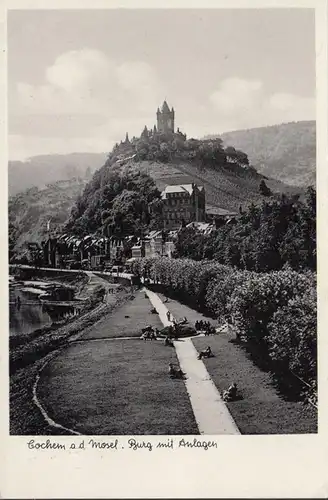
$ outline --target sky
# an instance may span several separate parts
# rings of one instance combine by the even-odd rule
[[[9,160],[23,160],[38,154],[58,154],[74,152],[109,152],[115,142],[124,139],[126,131],[131,136],[140,134],[145,125],[151,127],[155,124],[157,107],[166,99],[170,107],[174,106],[177,126],[190,137],[201,137],[205,135],[294,121],[315,119],[315,39],[314,10],[310,9],[176,9],[47,10],[17,10],[8,12],[8,132]]]

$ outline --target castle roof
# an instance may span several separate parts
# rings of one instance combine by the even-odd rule
[[[168,105],[166,101],[167,100],[164,100],[161,111],[166,113],[169,112],[170,112],[170,110]]]

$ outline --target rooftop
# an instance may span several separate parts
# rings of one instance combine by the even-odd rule
[[[161,111],[165,113],[170,112],[170,110],[166,101],[167,100],[164,100],[161,110]]]
[[[192,194],[193,190],[193,184],[180,184],[178,185],[170,185],[166,186],[162,194],[162,197],[165,198],[167,193],[168,194],[173,193],[186,192],[190,195]],[[197,185],[198,190],[202,190],[205,188],[202,186]]]
[[[227,210],[222,208],[207,204],[206,205],[206,210],[205,208],[206,213],[211,214],[225,216],[230,216],[237,215],[237,213],[231,210]]]

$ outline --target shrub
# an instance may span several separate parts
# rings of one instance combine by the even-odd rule
[[[227,308],[230,314],[231,318],[246,340],[251,341],[259,342],[265,339],[268,334],[268,325],[272,320],[273,316],[278,309],[287,305],[290,299],[304,292],[313,286],[313,276],[311,273],[305,274],[301,274],[294,271],[287,270],[285,271],[278,271],[264,274],[250,273],[245,274],[241,284],[236,287],[232,293],[228,301]]]
[[[316,291],[313,286],[304,293],[293,298],[288,301],[287,305],[279,308],[273,316],[272,320],[268,326],[270,333],[268,340],[269,354],[271,358],[276,364],[277,370],[284,371],[289,370],[306,382],[311,385],[316,380],[317,368],[317,337],[316,332],[317,316]]]

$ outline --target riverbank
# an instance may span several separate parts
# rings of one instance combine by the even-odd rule
[[[54,429],[46,424],[40,412],[33,402],[33,385],[37,375],[44,363],[62,349],[67,346],[69,342],[76,339],[89,327],[101,319],[104,315],[109,313],[115,308],[131,298],[131,289],[113,284],[89,272],[86,282],[80,291],[80,296],[86,298],[86,306],[79,316],[66,321],[64,325],[57,327],[42,329],[34,334],[33,338],[26,337],[23,343],[10,349],[10,434],[32,434],[41,435],[57,433]],[[104,302],[102,302],[103,293],[116,287],[116,293],[107,293]],[[58,434],[62,434],[59,429]]]

